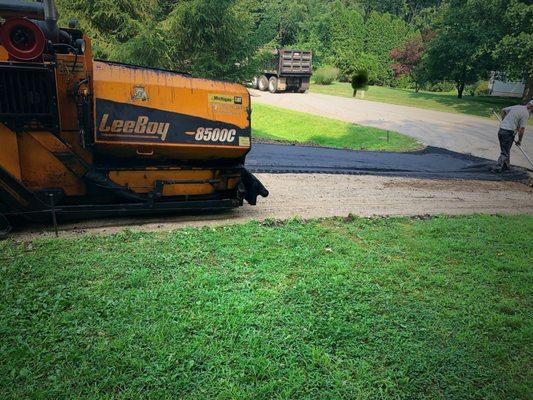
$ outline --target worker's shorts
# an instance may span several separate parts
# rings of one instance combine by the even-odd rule
[[[500,146],[501,153],[498,161],[498,165],[504,169],[508,169],[510,166],[510,155],[513,144],[514,143],[515,133],[514,131],[504,129],[500,129],[498,135]]]

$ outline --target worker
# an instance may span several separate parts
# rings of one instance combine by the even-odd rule
[[[529,117],[533,111],[533,100],[524,106],[518,105],[505,108],[501,111],[502,120],[498,136],[500,144],[501,153],[496,166],[493,170],[493,172],[503,172],[510,169],[510,155],[513,144],[515,140],[515,136],[518,132],[518,139],[516,142],[517,145],[521,145]]]

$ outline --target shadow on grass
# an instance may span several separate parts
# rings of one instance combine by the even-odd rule
[[[471,96],[467,95],[460,99],[455,94],[443,94],[423,92],[415,92],[410,90],[400,89],[393,89],[405,93],[407,97],[414,100],[427,101],[434,101],[448,108],[452,109],[458,113],[476,115],[478,116],[492,118],[491,109],[493,108],[498,111],[502,108],[515,105],[521,104],[521,100],[516,98],[505,98],[485,96]]]
[[[358,95],[357,99],[392,104],[435,110],[445,112],[450,112],[474,115],[487,118],[492,118],[491,108],[499,110],[504,107],[521,104],[521,100],[514,98],[505,98],[486,96],[471,96],[467,93],[462,99],[458,99],[456,93],[442,93],[422,91],[417,93],[414,90],[379,86],[372,86],[366,93],[366,98],[362,98]],[[348,84],[338,82],[328,86],[322,85],[313,85],[311,91],[324,94],[341,96],[345,97],[352,98],[352,91]]]

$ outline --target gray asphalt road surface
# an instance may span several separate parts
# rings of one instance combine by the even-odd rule
[[[332,118],[352,123],[394,131],[416,138],[427,146],[437,147],[485,158],[491,160],[497,160],[499,153],[499,145],[497,136],[498,128],[498,122],[485,118],[461,114],[455,114],[409,107],[334,96],[310,93],[304,94],[284,93],[276,94],[251,90],[252,102],[261,103]],[[531,168],[531,166],[515,146],[512,152],[512,161],[514,165]],[[522,147],[533,157],[533,132],[527,132]]]
[[[245,165],[253,172],[286,173],[314,173],[374,175],[440,179],[462,179],[496,181],[506,180],[515,181],[528,180],[528,174],[519,168],[499,175],[490,172],[490,166],[494,165],[493,161],[438,148],[430,147],[418,152],[405,153],[362,151],[328,148],[255,143]]]

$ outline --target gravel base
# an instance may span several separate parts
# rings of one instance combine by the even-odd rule
[[[398,178],[370,176],[312,174],[288,174],[284,175],[258,174],[258,178],[265,184],[271,194],[267,199],[260,198],[256,207],[246,206],[232,211],[213,215],[148,217],[104,219],[65,224],[60,225],[60,236],[74,236],[82,234],[110,234],[129,229],[140,231],[168,231],[186,227],[213,226],[243,223],[253,220],[283,220],[297,217],[305,219],[354,215],[366,217],[375,216],[411,216],[479,214],[533,214],[533,188],[518,182],[503,182]],[[27,226],[12,234],[14,240],[30,240],[41,237],[52,236],[51,227],[39,225]]]

